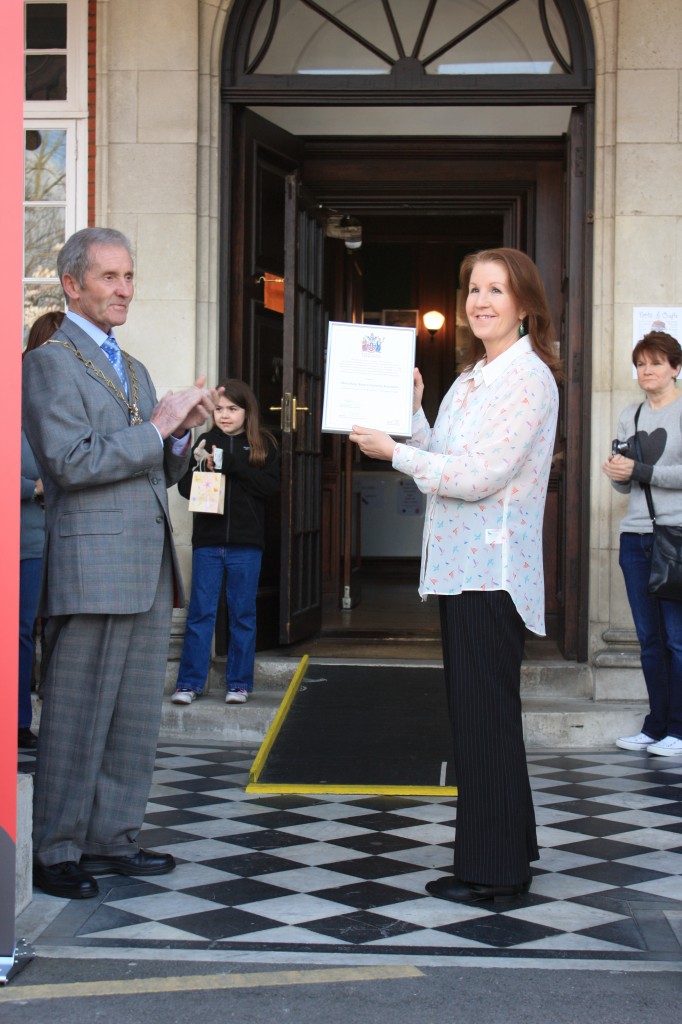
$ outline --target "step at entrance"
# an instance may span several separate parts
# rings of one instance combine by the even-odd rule
[[[646,707],[644,700],[593,700],[593,670],[590,665],[559,661],[541,661],[527,660],[522,665],[522,695],[524,728],[527,749],[609,749],[616,737],[639,732]],[[257,656],[255,692],[246,705],[225,705],[223,683],[224,665],[217,663],[213,666],[206,695],[188,707],[179,707],[170,703],[177,673],[177,663],[170,663],[162,715],[161,738],[191,742],[204,740],[261,744],[301,660],[276,652],[263,652]],[[441,664],[438,659],[403,660],[385,658],[370,659],[354,658],[338,659],[310,658],[311,664],[371,664],[429,666]]]

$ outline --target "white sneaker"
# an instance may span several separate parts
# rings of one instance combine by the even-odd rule
[[[224,701],[229,704],[245,704],[248,698],[248,693],[243,689],[235,689],[231,690],[228,690]]]
[[[651,744],[646,748],[648,753],[666,756],[678,756],[682,757],[682,739],[670,736],[667,736],[659,741]]]
[[[188,689],[177,689],[171,699],[171,703],[182,705],[188,705],[197,699],[197,694],[194,690]]]
[[[638,751],[643,751],[656,741],[641,731],[639,734],[620,738],[616,740],[616,746],[623,749]]]

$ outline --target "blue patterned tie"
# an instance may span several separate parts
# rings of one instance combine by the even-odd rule
[[[121,351],[115,338],[109,335],[102,344],[101,348],[111,363],[121,382],[126,396],[128,393],[127,381],[125,373]]]

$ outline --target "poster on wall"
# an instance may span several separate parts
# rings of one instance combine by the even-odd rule
[[[668,333],[682,344],[682,307],[670,306],[633,307],[633,325],[632,344],[633,348],[645,335],[653,331],[660,331]],[[633,365],[633,379],[637,379],[636,369]]]
[[[322,421],[322,431],[349,434],[354,425],[381,430],[395,437],[409,437],[412,429],[413,384],[416,342],[416,330],[412,327],[331,322],[329,326]]]

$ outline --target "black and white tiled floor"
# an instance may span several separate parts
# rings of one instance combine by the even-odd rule
[[[680,961],[682,950],[682,761],[625,752],[542,753],[529,756],[541,851],[529,897],[521,904],[462,906],[427,897],[423,885],[448,870],[456,821],[456,801],[440,798],[246,794],[245,787],[256,750],[219,746],[177,746],[161,745],[142,839],[146,847],[173,853],[179,864],[173,874],[147,879],[100,877],[100,899],[68,903],[35,893],[33,914],[44,912],[44,927],[30,939],[38,954],[55,955],[57,949],[81,950],[85,956],[159,951],[166,958],[207,955],[245,960],[338,962],[352,956],[355,962],[453,962],[453,958],[503,958],[520,962],[569,961],[640,964],[644,970]]]

